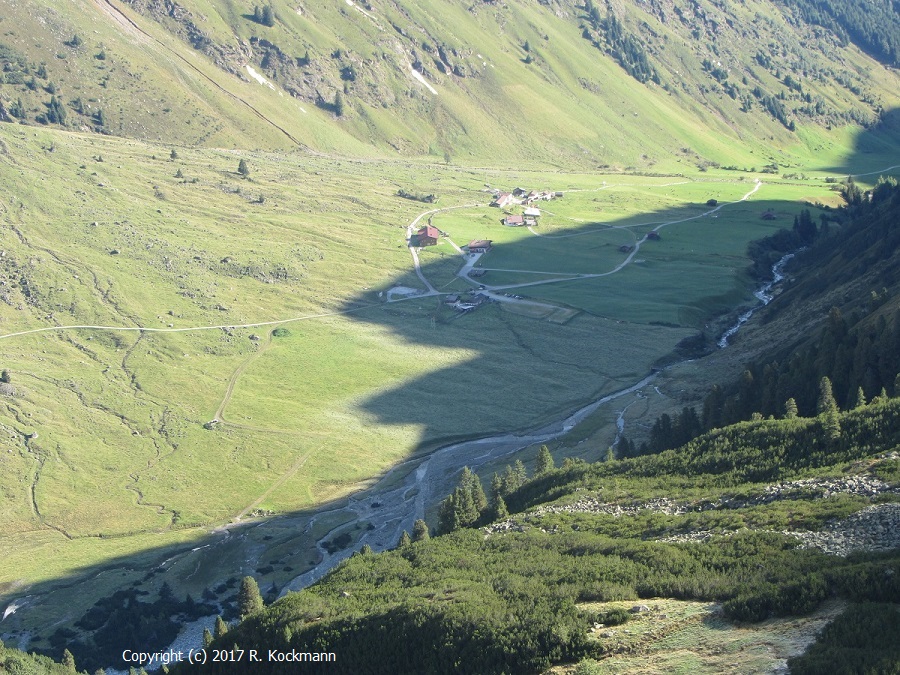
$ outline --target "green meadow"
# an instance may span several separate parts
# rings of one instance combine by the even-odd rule
[[[8,191],[2,203],[0,341],[11,384],[0,412],[0,552],[8,563],[0,574],[0,587],[13,594],[45,581],[43,605],[28,616],[36,622],[69,605],[83,608],[121,583],[142,583],[140,570],[209,540],[209,530],[237,521],[254,524],[218,539],[196,570],[174,561],[170,578],[178,588],[196,593],[228,571],[278,559],[264,578],[281,584],[322,559],[316,542],[330,531],[358,531],[339,511],[331,524],[309,521],[316,510],[370,485],[394,465],[452,441],[536,427],[559,418],[595,397],[632,385],[711,319],[750,299],[753,283],[745,273],[747,243],[788,225],[803,206],[836,199],[821,175],[801,180],[768,176],[749,201],[726,205],[711,217],[705,201],[734,202],[753,188],[753,180],[726,172],[672,178],[490,170],[492,186],[563,190],[535,229],[504,227],[484,190],[485,169],[399,160],[337,160],[312,155],[177,148],[131,140],[3,126],[1,174]],[[581,274],[608,274],[628,257],[622,252],[662,222],[660,241],[645,241],[630,263],[614,274],[504,290],[572,310],[561,324],[547,319],[547,311],[490,304],[463,316],[434,296],[386,302],[385,291],[398,285],[421,289],[405,240],[406,226],[425,210],[479,204],[432,214],[432,222],[460,246],[475,238],[493,239],[495,248],[478,261],[490,286],[527,284]],[[421,251],[422,272],[441,293],[460,292],[475,286],[455,276],[465,261],[447,241]],[[397,197],[397,188],[440,195],[436,206]],[[245,179],[236,172],[242,157],[251,171]],[[778,215],[773,222],[759,217],[769,208]]]

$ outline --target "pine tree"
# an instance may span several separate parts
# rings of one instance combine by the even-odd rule
[[[794,419],[798,417],[798,409],[797,404],[794,398],[789,398],[785,404],[785,419]]]
[[[408,532],[404,530],[401,535],[397,544],[397,548],[403,548],[411,544],[412,542],[411,538]]]
[[[268,27],[273,27],[275,24],[275,17],[273,8],[269,5],[266,5],[262,10],[261,15],[261,19],[260,23]]]
[[[472,497],[472,503],[475,510],[479,515],[484,512],[488,505],[488,501],[480,479],[477,474],[470,472],[469,487]]]
[[[459,527],[459,518],[455,499],[456,493],[454,492],[441,501],[438,508],[438,524],[437,529],[440,534],[450,533]]]
[[[862,387],[858,387],[856,395],[856,399],[853,408],[863,408],[866,404],[866,399],[864,391]]]
[[[838,410],[836,406],[828,410],[822,415],[822,426],[826,436],[829,441],[834,442],[840,438],[841,430]]]
[[[837,411],[838,407],[833,394],[831,381],[827,376],[823,376],[820,381],[819,386],[819,395],[817,403],[817,411],[819,415],[832,411]]]
[[[516,477],[517,483],[517,487],[522,487],[528,479],[527,471],[525,467],[523,462],[518,458],[513,465],[513,470]]]
[[[245,159],[240,159],[237,171],[241,176],[245,177],[245,178],[249,176],[250,172],[249,168]]]
[[[491,497],[493,503],[497,496],[504,494],[503,489],[503,479],[495,472],[493,475],[491,482]]]
[[[546,445],[541,445],[536,463],[535,476],[539,476],[547,473],[555,468],[554,460],[552,455]]]
[[[841,432],[838,407],[833,395],[831,382],[828,377],[822,377],[819,386],[820,391],[817,406],[817,411],[819,414],[824,432],[829,441],[834,442],[839,438]]]
[[[48,107],[47,119],[52,123],[61,125],[65,125],[66,115],[66,111],[60,100],[55,95],[51,97]]]
[[[250,576],[245,576],[241,581],[238,596],[238,605],[239,613],[242,619],[263,609],[264,605],[262,597],[256,580]]]
[[[23,104],[20,98],[10,105],[9,111],[10,115],[19,119],[24,119],[26,115],[25,109]]]
[[[228,631],[228,626],[221,616],[217,616],[215,621],[213,635],[214,639],[218,639],[225,635]]]
[[[508,508],[502,496],[498,494],[491,508],[491,519],[494,521],[503,520],[509,517],[509,513]]]
[[[214,638],[211,632],[208,628],[204,628],[203,632],[203,636],[202,638],[204,647],[208,647],[212,642]]]
[[[66,648],[63,653],[62,660],[62,665],[72,672],[76,671],[76,667],[74,657],[72,653]]]
[[[417,519],[414,523],[412,537],[413,542],[425,541],[429,539],[430,536],[426,522],[421,519]]]
[[[345,112],[345,106],[343,98],[339,91],[335,96],[333,107],[335,113],[338,117],[342,117]]]
[[[454,503],[454,521],[455,525],[453,529],[470,525],[478,519],[479,513],[475,507],[473,497],[472,490],[461,487],[457,487],[454,491],[453,495]]]
[[[172,148],[171,152],[170,153],[170,160],[174,160],[178,159],[178,154],[175,148]]]

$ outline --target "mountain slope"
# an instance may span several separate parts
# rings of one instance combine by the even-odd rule
[[[835,33],[786,14],[766,0],[742,4],[704,2],[594,5],[561,0],[539,4],[388,1],[371,7],[336,1],[300,8],[276,1],[272,27],[255,21],[251,5],[191,0],[93,0],[63,12],[39,0],[16,4],[5,0],[10,18],[22,25],[4,35],[6,78],[0,89],[6,119],[47,120],[54,95],[67,111],[64,126],[173,142],[273,147],[298,144],[320,150],[364,153],[366,145],[401,154],[614,165],[652,169],[684,162],[750,165],[806,156],[810,151],[839,150],[846,140],[830,129],[875,123],[882,112],[900,104],[897,75]],[[763,139],[789,153],[780,157],[749,153]]]
[[[851,559],[822,553],[835,519],[876,518],[871,526],[891,528],[900,516],[895,503],[898,491],[896,448],[900,438],[900,399],[891,399],[839,416],[846,434],[836,447],[825,436],[819,419],[756,422],[722,429],[685,448],[652,457],[593,465],[575,464],[535,477],[508,499],[533,505],[524,512],[482,530],[461,530],[435,539],[402,545],[392,553],[356,555],[315,586],[281,600],[220,638],[212,647],[338,654],[328,667],[339,672],[539,672],[556,663],[617,653],[623,639],[596,627],[628,621],[628,614],[587,608],[585,602],[669,598],[721,602],[725,618],[743,621],[810,612],[832,593],[854,600],[900,601],[899,554],[859,554]],[[286,672],[280,663],[246,664],[246,673]],[[231,665],[209,664],[187,672],[226,673]],[[883,538],[887,547],[896,545],[896,532]],[[807,548],[797,548],[797,538],[816,542]],[[842,483],[848,464],[853,475]]]

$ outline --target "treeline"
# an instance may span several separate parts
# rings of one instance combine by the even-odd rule
[[[494,473],[490,487],[490,500],[486,495],[479,477],[467,467],[463,468],[458,486],[448,497],[441,502],[439,509],[437,533],[444,534],[466,527],[481,525],[506,518],[509,514],[505,498],[526,484],[530,480],[522,460],[517,460],[512,464],[507,466],[502,474]],[[543,475],[554,469],[555,464],[552,455],[547,445],[541,445],[536,461],[534,479]]]
[[[766,483],[791,479],[808,471],[855,460],[900,446],[900,398],[878,399],[860,409],[837,413],[835,417],[840,433],[836,440],[829,432],[831,409],[813,418],[796,417],[782,420],[759,420],[744,422],[707,432],[683,446],[656,454],[592,464],[570,463],[567,469],[554,471],[526,482],[520,489],[506,497],[509,512],[515,513],[568,494],[576,485],[583,489],[600,488],[610,479],[620,477],[661,479],[663,483],[655,483],[655,489],[662,490],[666,481],[671,486],[681,484],[681,478],[689,478],[692,485],[698,488],[709,487],[738,486],[745,483]]]
[[[26,653],[6,646],[0,641],[0,673],[6,673],[18,675],[73,675],[76,671],[76,664],[70,652],[65,656],[62,663],[55,662],[48,657],[39,655]]]
[[[585,0],[585,8],[588,25],[583,27],[583,36],[599,49],[606,51],[617,60],[621,67],[631,76],[640,82],[652,81],[659,84],[661,80],[656,70],[649,62],[643,42],[634,35],[626,31],[625,27],[612,10],[611,6],[607,4],[606,18],[602,17],[599,10],[592,0]],[[599,34],[599,38],[594,35]]]
[[[878,280],[886,285],[857,300],[860,308],[847,317],[834,307],[816,339],[749,364],[737,382],[714,385],[704,401],[702,412],[686,407],[677,415],[663,415],[653,423],[648,441],[637,446],[623,434],[616,449],[620,456],[630,457],[681,446],[702,432],[755,418],[816,415],[822,377],[828,378],[837,407],[849,410],[878,396],[900,395],[900,307],[892,314],[885,310],[892,297],[887,288],[900,281],[900,271],[894,259],[900,251],[900,229],[895,226],[900,213],[900,188],[894,178],[880,179],[871,193],[864,193],[850,178],[838,187],[847,205],[839,211],[831,211],[818,227],[806,209],[795,218],[792,230],[782,230],[750,245],[748,252],[754,262],[751,272],[762,278],[768,274],[772,264],[787,252],[808,246],[801,256],[806,275],[761,314],[764,321],[812,297],[818,297],[850,282],[856,282],[875,269]],[[831,219],[842,224],[834,232],[828,227]],[[793,413],[786,407],[790,399]]]
[[[831,0],[824,2],[813,0],[780,0],[780,4],[793,10],[807,23],[824,27],[832,31],[840,37],[845,45],[851,41],[857,44],[860,48],[879,60],[895,67],[900,66],[900,15],[897,10],[897,4],[891,0],[870,0],[864,3],[853,0]]]
[[[465,526],[445,536],[417,542],[406,541],[393,551],[377,554],[366,551],[349,558],[316,585],[282,599],[213,642],[213,648],[260,648],[340,655],[327,669],[336,673],[478,673],[541,672],[555,663],[605,655],[614,643],[588,637],[590,626],[606,616],[579,609],[579,603],[657,597],[722,602],[727,618],[751,621],[809,611],[834,594],[853,601],[900,602],[900,553],[858,554],[848,559],[798,547],[795,540],[774,532],[741,530],[700,543],[671,544],[653,540],[674,524],[676,516],[621,518],[603,515],[559,512],[543,516],[540,524],[493,534]],[[635,459],[543,469],[506,497],[513,511],[587,490],[596,493],[620,481],[658,491],[664,480],[698,487],[791,477],[815,467],[837,468],[847,461],[876,456],[900,443],[900,399],[891,399],[837,416],[845,442],[835,444],[823,431],[821,419],[750,422],[710,434],[680,450]],[[276,663],[244,664],[244,673],[290,672]],[[233,664],[207,664],[189,672],[227,673]],[[478,490],[469,476],[462,487]]]
[[[879,395],[900,394],[900,381],[896,378],[900,370],[900,308],[890,320],[881,313],[876,320],[864,323],[857,321],[853,331],[837,308],[833,308],[818,340],[813,344],[795,351],[778,360],[752,364],[745,370],[736,386],[726,390],[715,385],[704,403],[703,416],[704,428],[709,429],[751,418],[755,412],[765,417],[785,415],[787,399],[794,399],[798,414],[808,416],[816,412],[821,378],[827,377],[831,383],[837,405],[843,409],[853,408]]]
[[[783,228],[768,236],[752,242],[748,246],[748,255],[753,262],[750,268],[750,273],[758,280],[771,278],[772,266],[784,255],[810,245],[820,236],[828,233],[828,217],[822,218],[821,230],[815,223],[809,210],[804,208],[794,219],[793,226],[790,230]]]
[[[877,602],[850,606],[821,632],[816,641],[805,653],[788,660],[789,671],[794,675],[817,675],[828,672],[834,675],[900,673],[900,614],[895,604]]]

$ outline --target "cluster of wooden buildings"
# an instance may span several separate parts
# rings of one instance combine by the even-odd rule
[[[563,196],[563,192],[526,190],[518,187],[511,192],[497,192],[494,196],[491,206],[502,208],[509,206],[523,204],[527,206],[538,201],[549,201],[555,198],[559,198]]]
[[[478,291],[473,290],[461,295],[456,294],[445,296],[444,303],[453,307],[460,312],[467,312],[476,309],[486,303],[490,302],[490,298],[486,295]]]
[[[433,246],[437,244],[441,236],[445,236],[445,234],[433,226],[429,225],[419,229],[411,239],[410,246],[422,247]],[[468,253],[484,253],[488,251],[492,248],[492,240],[480,240],[472,240],[467,245]]]
[[[534,207],[527,207],[522,214],[511,214],[506,216],[503,221],[505,225],[511,227],[529,226],[534,226],[538,224],[538,219],[541,215],[540,210]]]

